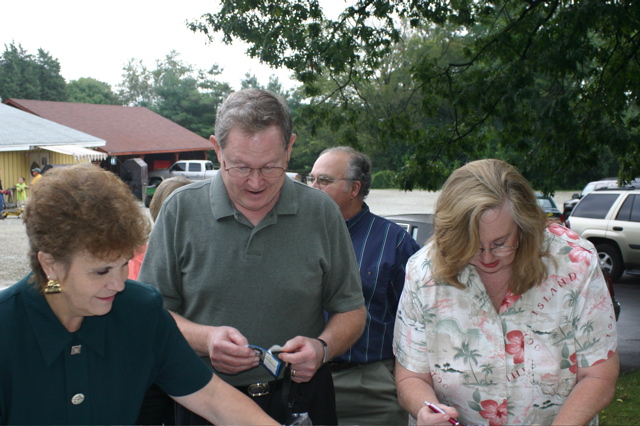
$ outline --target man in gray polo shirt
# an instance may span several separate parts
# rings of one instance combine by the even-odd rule
[[[247,393],[277,421],[288,423],[292,412],[308,412],[314,424],[336,424],[334,391],[330,371],[323,363],[347,350],[360,336],[364,326],[365,312],[358,268],[348,232],[340,211],[330,196],[287,178],[285,173],[295,139],[287,105],[270,92],[250,88],[230,95],[219,108],[216,123],[216,135],[211,137],[221,168],[215,178],[179,188],[165,201],[153,230],[139,279],[157,286],[163,294],[166,306],[173,314],[181,330],[191,345],[223,379]],[[258,356],[247,344],[269,349],[273,345],[283,346],[279,359],[288,365],[276,377],[260,364]],[[202,423],[179,407],[181,422]],[[333,314],[328,324],[324,320],[324,310]]]

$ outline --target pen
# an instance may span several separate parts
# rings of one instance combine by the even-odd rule
[[[428,406],[431,410],[437,413],[446,414],[446,412],[434,404],[431,403],[427,401],[424,401],[424,404]],[[464,426],[463,424],[452,418],[449,418],[449,422],[455,426]]]

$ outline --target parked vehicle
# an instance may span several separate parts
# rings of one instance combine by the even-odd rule
[[[574,193],[571,200],[564,202],[563,209],[563,215],[565,220],[570,216],[571,212],[580,199],[589,193],[597,189],[602,189],[609,188],[614,189],[619,187],[618,183],[618,179],[614,177],[610,177],[597,181],[589,182],[583,189],[581,193]]]
[[[563,222],[563,215],[557,207],[556,202],[550,197],[536,192],[537,199],[537,203],[541,208],[547,215],[549,221],[554,222]]]
[[[589,193],[581,199],[575,207],[566,223],[569,228],[590,241],[596,246],[601,266],[610,274],[613,281],[617,281],[626,269],[640,268],[640,190],[633,187],[624,188],[596,190]]]
[[[152,171],[148,173],[148,186],[156,185],[165,179],[175,176],[184,176],[191,180],[202,180],[212,178],[218,171],[214,166],[212,162],[208,160],[182,160],[171,165],[168,169]]]
[[[401,215],[391,215],[384,217],[396,223],[405,229],[416,241],[420,246],[424,246],[433,233],[432,222],[433,214],[405,214]]]

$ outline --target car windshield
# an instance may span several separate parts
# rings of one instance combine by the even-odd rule
[[[556,207],[552,204],[551,200],[543,198],[538,198],[538,200],[537,201],[539,206],[543,208],[550,209]]]

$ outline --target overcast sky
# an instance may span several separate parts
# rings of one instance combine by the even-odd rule
[[[84,77],[90,77],[110,84],[115,91],[122,78],[122,69],[130,58],[141,59],[147,67],[154,69],[156,59],[162,59],[172,50],[179,52],[182,60],[198,69],[209,69],[215,62],[225,69],[219,79],[237,89],[246,72],[256,75],[261,84],[266,85],[270,75],[276,75],[286,88],[294,87],[295,83],[290,81],[288,70],[274,70],[245,55],[246,47],[238,43],[230,47],[220,42],[208,44],[205,34],[190,32],[184,22],[198,19],[202,14],[219,10],[217,0],[184,0],[168,3],[155,0],[113,0],[106,2],[79,0],[0,0],[0,12],[2,19],[0,26],[0,46],[3,52],[12,41],[21,45],[28,53],[35,54],[40,47],[60,62],[62,76],[68,81]],[[340,8],[344,8],[344,0],[326,0]]]

